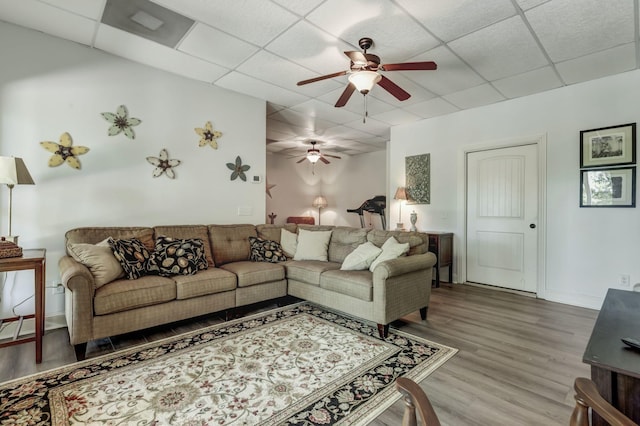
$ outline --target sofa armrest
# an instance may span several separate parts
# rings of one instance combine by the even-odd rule
[[[437,258],[433,253],[427,251],[427,253],[401,257],[382,262],[374,269],[374,280],[379,279],[383,280],[419,270],[432,268],[436,264]]]
[[[70,338],[70,344],[84,343],[92,339],[93,319],[94,314],[93,307],[93,300],[95,293],[95,282],[93,276],[87,267],[68,256],[63,256],[58,263],[62,283],[68,290],[65,302],[65,312]]]

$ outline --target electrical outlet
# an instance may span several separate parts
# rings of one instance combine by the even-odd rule
[[[57,283],[55,288],[54,289],[54,294],[64,294],[65,290],[65,288],[62,283]]]
[[[625,287],[626,288],[630,287],[630,275],[626,274],[621,274],[619,277],[619,283],[621,287]]]

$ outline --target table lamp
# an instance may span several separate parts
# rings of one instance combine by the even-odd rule
[[[18,236],[12,236],[12,190],[15,185],[28,184],[35,184],[26,166],[21,158],[13,157],[8,157],[2,156],[0,159],[0,184],[6,184],[9,189],[9,199],[8,208],[9,212],[8,235],[5,239],[16,244],[18,243]]]
[[[318,208],[318,225],[320,225],[320,217],[321,209],[327,207],[328,203],[325,197],[321,195],[318,195],[313,201],[312,206]]]
[[[398,187],[395,194],[394,199],[399,200],[399,214],[397,226],[396,230],[404,230],[404,225],[402,222],[401,208],[404,201],[408,199],[405,187]]]

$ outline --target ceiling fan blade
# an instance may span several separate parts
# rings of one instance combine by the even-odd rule
[[[344,54],[349,57],[351,61],[355,64],[356,64],[363,65],[361,66],[367,65],[368,61],[367,57],[362,52],[356,51],[345,51]]]
[[[437,70],[437,63],[430,61],[425,62],[411,62],[391,64],[387,64],[381,65],[381,69],[385,71],[408,70]]]
[[[322,156],[320,157],[320,161],[321,161],[326,164],[330,164],[330,161],[329,161],[325,158]]]
[[[339,156],[328,154],[322,154],[323,156],[339,159],[341,159],[341,157]]]
[[[399,100],[402,101],[407,100],[411,95],[390,80],[384,76],[381,76],[381,78],[378,82],[378,84]]]
[[[306,80],[300,81],[296,84],[299,86],[319,81],[336,77],[344,75],[346,75],[347,71],[342,71],[334,73],[313,78]]]
[[[297,163],[297,164],[301,163],[307,159],[306,156],[304,157],[295,163]]]
[[[335,107],[343,107],[347,102],[356,89],[354,85],[351,83],[349,83],[341,95],[337,102],[336,101]]]

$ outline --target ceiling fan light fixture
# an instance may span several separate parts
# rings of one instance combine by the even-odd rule
[[[353,84],[359,92],[365,95],[370,92],[374,85],[381,80],[381,75],[376,72],[372,71],[368,71],[360,71],[350,74],[348,78],[349,82]]]
[[[319,152],[316,150],[310,150],[307,154],[307,159],[312,163],[316,163],[320,158],[321,157]]]

